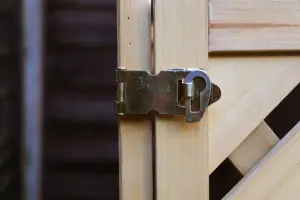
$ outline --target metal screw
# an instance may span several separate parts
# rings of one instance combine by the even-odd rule
[[[116,68],[116,70],[127,70],[127,68],[119,66],[119,67]]]

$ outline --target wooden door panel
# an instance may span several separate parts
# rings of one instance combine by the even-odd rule
[[[263,120],[300,82],[299,56],[289,56],[283,53],[279,56],[262,56],[258,52],[277,52],[296,51],[300,50],[300,5],[298,0],[210,0],[209,9],[209,53],[224,53],[232,52],[236,53],[220,57],[221,54],[217,54],[210,59],[208,71],[212,79],[222,90],[222,96],[221,100],[209,108],[209,165],[210,173],[215,170],[218,165],[229,156],[229,158],[245,177],[230,193],[223,198],[224,200],[249,199],[265,200],[270,199],[282,200],[299,198],[299,172],[296,168],[298,158],[296,153],[289,151],[290,155],[286,152],[284,156],[280,152],[295,148],[293,144],[299,134],[299,124],[292,130],[286,138],[280,141]],[[256,54],[249,55],[242,57],[236,55],[240,52],[256,52]],[[290,165],[285,168],[280,165],[286,161]],[[276,170],[271,169],[278,163]],[[289,173],[287,168],[293,167]],[[288,145],[287,139],[291,141]],[[275,170],[279,171],[277,175]]]
[[[300,61],[300,56],[266,56],[268,57],[259,56],[255,57],[251,56],[243,57],[216,57],[209,59],[209,65],[208,72],[213,82],[220,86],[222,90],[222,96],[219,101],[209,107],[209,168],[211,172],[239,146],[240,144],[291,91],[296,86],[300,83],[300,69],[299,65]]]
[[[154,32],[153,36],[154,46],[150,49],[150,5],[148,0],[139,1],[131,0],[127,2],[119,0],[119,65],[137,69],[142,66],[149,71],[156,72],[167,68],[198,67],[206,69],[213,82],[221,88],[222,96],[220,100],[209,107],[209,115],[205,115],[200,124],[185,124],[183,117],[159,116],[155,119],[155,137],[152,137],[151,123],[143,120],[137,122],[121,120],[120,127],[120,145],[121,193],[122,199],[153,199],[153,190],[158,200],[187,198],[192,199],[208,199],[208,177],[228,156],[244,175],[254,173],[251,169],[263,157],[270,155],[266,153],[277,144],[279,139],[264,122],[265,117],[300,83],[300,57],[295,55],[267,56],[257,54],[239,56],[235,55],[229,56],[214,55],[208,59],[208,52],[247,51],[297,51],[300,47],[300,30],[297,24],[298,20],[300,28],[300,7],[296,1],[288,0],[273,1],[269,0],[210,0],[210,22],[207,14],[208,2],[175,0],[156,0],[154,6]],[[240,184],[224,199],[239,199]],[[252,192],[250,186],[243,186],[242,191]],[[246,177],[241,184],[246,185],[251,183]],[[246,154],[253,157],[248,160],[243,159]],[[260,148],[254,148],[257,143],[261,144]],[[154,60],[150,59],[150,54],[154,55]],[[152,63],[155,69],[149,68]]]
[[[210,0],[210,43],[209,48],[210,52],[229,51],[294,51],[300,49],[300,5],[298,0],[280,0],[276,1],[270,0]]]

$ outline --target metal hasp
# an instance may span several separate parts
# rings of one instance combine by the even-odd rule
[[[118,115],[134,115],[147,114],[151,111],[157,111],[159,114],[164,115],[185,114],[186,122],[190,123],[197,122],[202,118],[207,107],[211,104],[219,100],[221,93],[219,87],[211,83],[210,79],[206,72],[200,69],[170,69],[165,71],[161,71],[158,75],[152,75],[145,71],[126,70],[125,68],[116,68],[116,74],[117,90],[116,111]]]

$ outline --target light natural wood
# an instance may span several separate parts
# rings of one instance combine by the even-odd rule
[[[153,200],[152,177],[152,138],[151,121],[135,120],[121,120],[119,129],[120,151],[120,196],[122,200]],[[150,70],[150,6],[148,0],[118,0],[118,40],[119,66],[122,66],[128,69],[141,69]]]
[[[278,143],[279,139],[267,124],[263,121],[243,142],[239,145],[229,157],[230,160],[243,175],[247,174],[273,147]]]
[[[177,117],[158,117],[156,120],[156,157],[157,200],[209,200],[208,180],[209,178],[208,167],[208,137],[207,116],[204,116],[201,123],[191,124],[186,124],[183,116]],[[174,68],[189,68],[206,67],[208,59],[208,42],[207,38],[208,32],[207,1],[191,0],[155,0],[155,57],[156,71],[158,72],[163,69]]]
[[[280,184],[277,184],[277,185],[273,192],[270,192],[270,198],[268,199],[277,200],[298,200],[300,197],[299,183],[300,181],[300,167],[298,163],[292,170],[280,181]]]
[[[290,200],[299,199],[300,165],[300,122],[261,160],[258,165],[245,176],[240,183],[233,188],[231,192],[226,195],[223,199],[226,200],[250,200],[248,199],[267,200],[273,199],[280,200]]]
[[[241,142],[246,138],[283,99],[300,81],[300,69],[299,65],[300,61],[300,56],[260,56],[256,57],[232,57],[210,58],[208,72],[213,82],[220,86],[222,90],[222,96],[219,102],[214,104],[209,107],[209,155],[210,173],[238,147]]]
[[[296,50],[300,50],[300,5],[298,0],[278,0],[274,1],[270,0],[210,0],[210,51],[245,51]]]

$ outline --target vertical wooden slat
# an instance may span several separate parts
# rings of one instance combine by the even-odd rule
[[[208,200],[208,136],[207,115],[202,119],[201,123],[191,124],[186,124],[183,116],[178,116],[174,117],[158,117],[156,120],[156,180],[157,200],[180,200],[184,199],[191,200]],[[171,68],[201,68],[206,67],[208,59],[207,22],[207,1],[193,0],[156,0],[154,5],[155,17],[154,21],[155,31],[155,65],[157,74],[161,70]]]
[[[120,195],[122,200],[152,200],[152,137],[151,122],[144,120],[138,120],[120,120],[119,130],[120,152]],[[119,66],[125,67],[128,69],[139,69],[150,70],[150,6],[148,0],[118,0],[118,62]]]

